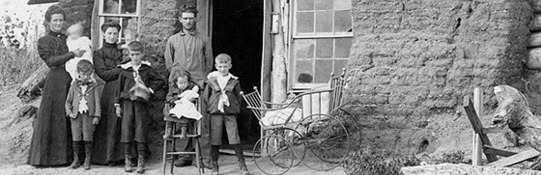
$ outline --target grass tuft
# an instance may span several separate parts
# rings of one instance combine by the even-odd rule
[[[37,40],[44,35],[44,27],[42,24],[43,15],[29,15],[27,19],[20,19],[18,14],[14,13],[3,13],[0,17],[0,86],[5,86],[7,85],[21,83],[44,63],[39,57],[37,50]]]
[[[346,159],[343,165],[345,169],[348,174],[357,175],[401,175],[400,168],[406,166],[416,166],[420,164],[421,160],[413,156],[408,156],[400,155],[396,153],[385,151],[377,151],[376,149],[370,148],[364,148],[351,153]]]

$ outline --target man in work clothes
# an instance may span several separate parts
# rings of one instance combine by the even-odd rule
[[[208,37],[199,33],[196,29],[196,19],[197,11],[195,7],[186,7],[181,10],[179,16],[179,20],[182,25],[181,30],[177,33],[168,38],[164,55],[165,59],[166,67],[170,72],[175,69],[180,69],[188,71],[198,86],[202,88],[206,79],[207,74],[213,69],[213,59],[211,43]],[[209,141],[210,133],[208,116],[205,115],[201,120],[202,124],[202,137],[200,140],[201,146],[201,150],[205,163],[210,162],[210,146]],[[191,165],[193,158],[192,156],[181,156],[175,163],[176,166],[184,166]],[[188,151],[192,151],[193,149],[189,139],[181,139],[180,150]],[[170,77],[168,82],[172,82],[171,77]],[[193,126],[192,124],[188,124],[188,126]]]

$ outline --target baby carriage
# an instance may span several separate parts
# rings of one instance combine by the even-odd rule
[[[347,83],[346,76],[345,68],[340,76],[331,75],[331,79],[328,87],[308,91],[297,95],[288,102],[281,104],[271,103],[263,101],[261,95],[255,86],[253,92],[247,94],[241,93],[248,106],[257,118],[261,127],[261,137],[254,146],[254,160],[257,167],[263,172],[267,174],[285,174],[291,167],[303,164],[311,169],[323,171],[332,169],[340,165],[348,154],[351,148],[350,140],[348,131],[342,119],[337,116],[335,111],[342,106],[342,99],[341,98],[343,90]]]

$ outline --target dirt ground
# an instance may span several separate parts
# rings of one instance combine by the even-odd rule
[[[29,165],[6,165],[4,166],[0,166],[0,174],[3,175],[71,175],[75,174],[82,175],[107,175],[130,174],[123,171],[123,166],[120,165],[112,167],[106,166],[93,165],[91,170],[85,170],[81,168],[73,170],[65,167],[47,168],[36,168]],[[315,171],[303,166],[299,166],[291,169],[285,174],[306,175],[343,175],[347,174],[340,167],[329,171]],[[237,164],[236,163],[234,156],[222,156],[220,162],[220,173],[226,175],[231,175],[239,173]],[[146,169],[148,170],[143,174],[162,174],[162,166],[161,162],[150,162]],[[189,175],[198,174],[198,170],[193,165],[188,167],[178,168],[174,168],[174,174],[182,174]],[[247,160],[247,165],[250,173],[256,175],[262,174],[251,159]],[[204,173],[208,174],[210,172],[207,168]]]
[[[97,174],[106,175],[131,174],[123,172],[123,165],[113,166],[107,166],[93,165],[91,170],[86,171],[81,168],[73,170],[66,167],[38,168],[25,164],[28,155],[29,143],[32,133],[32,118],[18,117],[17,113],[20,108],[27,105],[39,106],[39,100],[33,102],[29,104],[24,104],[16,97],[17,89],[17,85],[6,86],[0,87],[0,175],[71,175],[75,174],[84,175],[86,174],[91,175]],[[147,170],[145,174],[162,174],[161,149],[160,145],[156,143],[151,144],[152,155],[147,164]],[[290,169],[287,174],[314,175],[318,175],[331,174],[335,175],[346,174],[343,169],[339,167],[329,171],[315,171],[301,165]],[[238,168],[235,157],[230,155],[221,155],[219,163],[220,167],[221,174],[238,174]],[[174,174],[198,174],[197,168],[191,166],[183,168],[175,168]],[[253,174],[263,174],[256,166],[252,158],[247,157],[247,164],[249,171]]]

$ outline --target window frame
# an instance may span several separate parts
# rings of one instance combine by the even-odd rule
[[[293,91],[303,90],[310,89],[317,87],[323,86],[328,84],[327,82],[323,83],[298,83],[296,80],[296,70],[297,62],[295,53],[295,44],[296,40],[309,39],[333,39],[333,46],[335,46],[335,39],[344,38],[351,38],[353,43],[353,22],[351,14],[352,7],[348,10],[350,11],[351,25],[351,32],[334,32],[334,27],[336,20],[334,19],[335,13],[333,13],[332,21],[333,31],[326,33],[322,33],[318,34],[316,26],[316,11],[325,11],[327,10],[313,10],[314,14],[314,30],[312,34],[297,34],[297,26],[297,14],[299,10],[297,8],[299,0],[293,0],[291,4],[289,9],[290,13],[289,22],[289,33],[288,40],[290,40],[287,49],[289,57],[286,61],[289,65],[287,78],[288,84],[289,89]],[[350,55],[346,58],[336,58],[334,57],[322,59],[323,58],[316,58],[316,55],[314,55],[313,61],[320,60],[350,60]],[[336,72],[331,72],[328,74],[340,74],[341,69],[340,71],[333,70]],[[312,69],[314,73],[317,71],[314,63]],[[336,47],[333,47],[333,54],[336,50]],[[340,11],[333,9],[327,11]],[[314,52],[316,52],[316,47],[314,47]],[[315,81],[315,76],[312,80]],[[350,54],[351,52],[351,45],[350,47]]]
[[[118,8],[118,14],[108,13],[104,13],[105,0],[99,0],[99,7],[98,14],[100,30],[99,35],[99,47],[97,48],[101,48],[103,45],[104,40],[103,36],[103,32],[101,30],[101,25],[105,23],[105,18],[107,17],[120,18],[120,24],[123,30],[119,31],[119,35],[118,42],[123,41],[124,38],[122,37],[124,28],[122,25],[123,18],[136,18],[137,25],[136,26],[136,30],[137,34],[140,34],[141,18],[141,1],[143,0],[136,0],[136,12],[133,14],[122,14],[120,13],[122,9],[122,4],[123,0],[118,0],[119,3]]]

